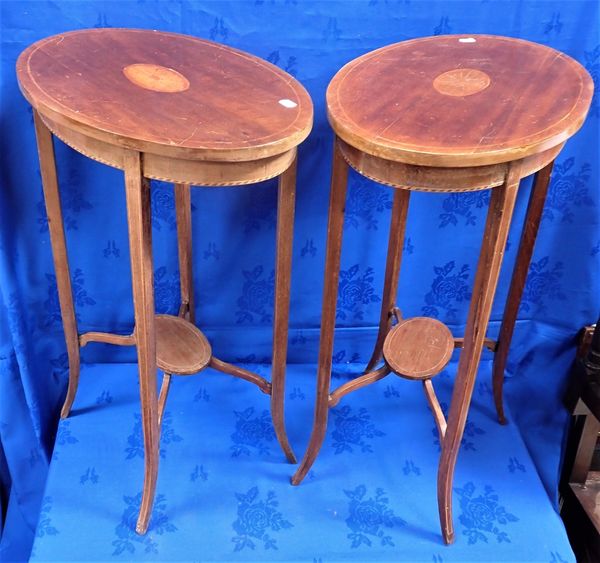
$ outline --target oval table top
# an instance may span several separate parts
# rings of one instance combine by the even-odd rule
[[[347,143],[373,156],[410,164],[444,167],[460,167],[493,164],[519,159],[547,150],[562,143],[579,129],[587,114],[593,93],[593,82],[587,71],[575,60],[551,48],[519,39],[487,35],[449,35],[423,38],[396,43],[368,53],[348,63],[334,76],[327,90],[328,118],[337,135]]]
[[[48,118],[102,141],[146,152],[203,160],[244,161],[280,154],[296,146],[306,138],[312,126],[312,102],[307,92],[297,80],[267,61],[227,46],[185,35],[138,29],[87,29],[53,36],[37,42],[22,52],[17,63],[17,75],[22,92],[35,109]]]

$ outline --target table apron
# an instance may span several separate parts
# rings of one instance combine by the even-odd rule
[[[149,152],[142,153],[142,165],[144,177],[173,183],[203,186],[235,186],[253,184],[279,176],[293,163],[297,150],[293,148],[277,155],[249,161],[218,161],[181,159]],[[123,170],[125,156],[133,150],[99,140],[67,127],[40,114],[45,124],[56,137],[78,152],[98,162]]]

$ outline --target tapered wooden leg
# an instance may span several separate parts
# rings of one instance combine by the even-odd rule
[[[188,320],[193,323],[195,322],[194,297],[192,249],[191,203],[190,190],[190,186],[183,184],[174,184],[177,225],[179,270],[180,276],[181,305],[187,304]]]
[[[296,158],[291,165],[279,178],[276,244],[276,265],[272,365],[271,390],[271,412],[276,436],[289,462],[296,463],[296,459],[288,440],[285,428],[284,408],[285,394],[285,383],[288,337],[290,294],[292,251],[296,181]]]
[[[372,356],[366,368],[365,373],[372,371],[382,358],[383,344],[391,326],[392,316],[391,312],[396,303],[397,291],[406,224],[410,193],[408,190],[394,189],[394,201],[391,218],[386,264],[386,268],[378,333],[377,338]]]
[[[126,153],[124,164],[132,280],[135,320],[135,333],[138,361],[145,467],[142,500],[136,528],[137,533],[144,534],[148,528],[155,492],[158,469],[159,451],[159,431],[158,420],[155,327],[151,225],[150,188],[149,182],[142,177],[141,158],[140,154],[134,151]]]
[[[183,184],[174,184],[177,231],[180,286],[180,303],[179,316],[185,318],[194,324],[195,322],[192,252],[191,202],[190,193],[190,186]],[[163,379],[158,400],[158,425],[161,426],[172,379],[172,374],[164,373]]]
[[[446,543],[451,543],[455,539],[452,518],[452,488],[455,466],[463,434],[490,315],[502,259],[504,252],[520,179],[520,165],[511,164],[504,186],[493,189],[484,234],[472,296],[464,339],[464,346],[460,357],[445,434],[442,443],[442,450],[438,474],[438,502],[443,538]]]
[[[61,418],[68,417],[77,391],[80,369],[80,353],[76,320],[62,215],[52,136],[50,131],[43,122],[38,113],[34,109],[34,119],[43,188],[56,278],[59,301],[68,357],[69,375],[67,394],[61,412]]]
[[[341,154],[336,140],[334,147],[330,197],[324,284],[317,380],[317,392],[313,428],[308,448],[298,469],[290,481],[295,485],[299,484],[312,466],[321,447],[326,434],[328,414],[334,334],[343,230],[344,214],[347,188],[348,166]]]
[[[510,287],[506,303],[494,358],[493,371],[493,387],[494,399],[498,417],[501,424],[506,424],[503,402],[503,387],[506,363],[521,300],[524,289],[538,231],[541,220],[554,162],[552,162],[536,173],[530,197]]]

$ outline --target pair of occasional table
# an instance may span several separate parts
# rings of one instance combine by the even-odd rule
[[[136,531],[145,533],[150,518],[158,470],[160,424],[172,375],[188,375],[209,367],[252,382],[271,397],[271,411],[276,435],[289,462],[296,462],[284,425],[284,390],[288,327],[297,148],[312,128],[312,101],[296,79],[261,59],[218,44],[182,35],[144,30],[100,29],[65,33],[35,43],[22,54],[16,66],[21,90],[33,107],[43,185],[69,361],[69,385],[61,416],[67,417],[77,390],[81,347],[92,341],[137,346],[145,455],[144,489]],[[554,162],[566,140],[582,126],[594,91],[590,76],[576,61],[547,47],[514,39],[482,35],[423,38],[387,46],[348,63],[333,79],[327,91],[328,117],[335,131],[315,416],[309,447],[291,483],[299,484],[317,457],[326,433],[328,411],[348,393],[392,374],[421,381],[438,428],[442,450],[438,476],[438,498],[443,538],[452,542],[452,479],[482,350],[494,350],[494,395],[500,421],[504,422],[502,387],[506,360]],[[195,325],[192,262],[190,186],[233,186],[250,184],[279,176],[272,368],[271,382],[254,373],[216,358],[206,338]],[[52,134],[84,155],[124,171],[131,261],[135,324],[132,335],[77,331],[52,141]],[[463,192],[487,189],[492,192],[465,334],[456,338],[440,320],[422,317],[405,319],[397,305],[397,288],[410,191]],[[369,178],[395,188],[379,329],[374,351],[364,374],[331,391],[331,368],[348,167]],[[149,179],[174,183],[176,208],[181,291],[180,316],[154,315]],[[520,180],[535,172],[535,177],[499,337],[489,338],[487,328]],[[456,347],[462,349],[447,421],[433,389],[432,378],[445,367]],[[157,366],[165,373],[159,395],[156,384]]]

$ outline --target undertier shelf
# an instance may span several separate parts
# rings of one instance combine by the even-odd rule
[[[194,374],[206,367],[210,360],[212,353],[211,346],[202,332],[194,325],[183,318],[170,315],[156,315],[155,320],[156,350],[157,366],[166,373],[182,375]]]
[[[433,318],[421,317],[415,317],[400,321],[388,334],[384,342],[383,351],[386,362],[395,373],[410,379],[427,379],[437,374],[446,366],[450,359],[455,346],[453,335],[445,324]]]

